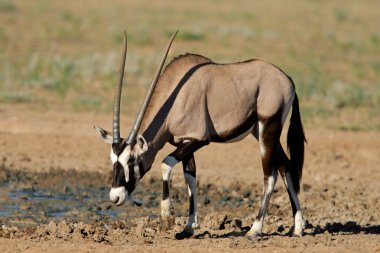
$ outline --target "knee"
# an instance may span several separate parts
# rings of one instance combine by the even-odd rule
[[[163,180],[168,180],[170,176],[170,174],[173,168],[178,162],[174,157],[170,156],[169,156],[165,158],[161,165],[161,169],[163,177]]]

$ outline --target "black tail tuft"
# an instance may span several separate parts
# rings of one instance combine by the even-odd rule
[[[304,160],[304,144],[306,141],[299,110],[299,103],[298,98],[296,93],[294,99],[292,106],[292,112],[290,120],[290,124],[287,136],[287,143],[288,149],[290,153],[290,170],[291,176],[296,192],[299,193],[300,189],[300,183],[302,176],[302,172]]]

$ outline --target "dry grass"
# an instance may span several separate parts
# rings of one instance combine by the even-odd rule
[[[123,98],[128,110],[136,110],[140,100],[156,66],[170,33],[177,29],[181,30],[172,50],[171,57],[188,51],[203,54],[219,62],[237,61],[252,58],[261,58],[274,63],[290,75],[296,83],[303,110],[304,118],[311,124],[320,123],[326,126],[325,119],[348,119],[340,129],[355,129],[365,121],[369,127],[359,127],[359,130],[380,129],[380,120],[376,113],[380,105],[380,33],[378,27],[380,20],[380,2],[374,0],[322,1],[305,0],[294,2],[289,0],[276,2],[268,1],[253,2],[248,0],[236,1],[219,0],[207,1],[137,1],[114,0],[110,1],[47,1],[0,0],[0,101],[56,105],[69,110],[110,110],[120,51],[122,30],[126,27],[129,37],[129,50],[126,81],[128,89]],[[357,115],[352,120],[344,115]]]

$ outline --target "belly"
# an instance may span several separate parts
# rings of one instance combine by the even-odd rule
[[[245,132],[244,132],[236,137],[229,139],[225,140],[224,143],[232,143],[237,142],[242,140],[250,134],[251,134],[253,130],[253,125],[252,127]]]
[[[216,142],[226,143],[230,143],[237,142],[243,139],[254,131],[254,128],[257,122],[257,116],[254,112],[248,118],[239,124],[236,124],[235,127],[222,129],[221,125],[219,129],[212,129],[215,131],[211,136],[211,141]],[[214,131],[209,131],[212,132]]]

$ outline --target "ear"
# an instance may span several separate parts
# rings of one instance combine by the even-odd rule
[[[142,135],[138,135],[136,141],[137,141],[136,144],[137,148],[138,146],[139,152],[141,154],[147,151],[148,149],[148,145],[145,139]]]
[[[110,135],[107,131],[102,129],[102,128],[95,126],[94,127],[95,130],[106,143],[111,144],[113,143],[113,139],[112,135]]]

